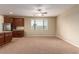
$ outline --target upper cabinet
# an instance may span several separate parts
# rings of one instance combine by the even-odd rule
[[[24,18],[13,18],[13,23],[16,27],[19,26],[24,26]]]
[[[4,23],[11,23],[16,26],[24,26],[24,18],[15,18],[7,16],[4,16]]]
[[[14,20],[10,17],[6,16],[4,16],[4,23],[12,23],[13,21]]]

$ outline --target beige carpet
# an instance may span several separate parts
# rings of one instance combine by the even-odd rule
[[[26,38],[16,38],[12,40],[13,41],[5,45],[0,47],[0,53],[6,53],[17,54],[15,53],[21,54],[25,54],[29,53],[36,54],[55,54],[53,53],[58,54],[63,54],[61,53],[65,54],[74,53],[79,53],[79,48],[76,47],[71,45],[68,43],[60,39],[53,37],[30,37]]]

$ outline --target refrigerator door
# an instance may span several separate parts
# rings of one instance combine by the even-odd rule
[[[11,23],[4,23],[4,31],[11,31]]]
[[[0,23],[0,32],[4,31],[3,30],[3,25],[4,24]]]

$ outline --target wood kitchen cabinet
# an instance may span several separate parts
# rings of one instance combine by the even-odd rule
[[[15,18],[8,16],[4,16],[4,23],[10,23],[16,26],[24,26],[24,18]]]
[[[24,27],[24,18],[14,18],[14,17],[10,17],[10,16],[4,16],[4,23],[11,23],[11,29],[13,32],[12,32],[12,35],[13,37],[23,37],[24,36],[24,29],[21,30],[22,27]],[[5,34],[6,37],[8,34]],[[18,28],[19,28],[19,29]],[[17,30],[18,29],[18,30]]]
[[[15,30],[17,31],[13,31],[13,37],[24,37],[24,30]]]
[[[24,18],[13,18],[13,25],[17,27],[18,26],[24,26]]]
[[[0,33],[0,45],[2,45],[11,41],[12,39],[12,32],[4,32],[3,30],[3,33]]]
[[[13,21],[13,19],[12,18],[8,16],[4,16],[4,23],[12,23]]]
[[[0,33],[0,45],[3,45],[4,43],[4,33]]]
[[[12,39],[12,32],[5,32],[4,35],[4,43],[7,43],[11,41]]]

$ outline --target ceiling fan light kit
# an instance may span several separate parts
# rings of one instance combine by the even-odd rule
[[[33,16],[46,16],[44,15],[48,13],[47,12],[42,10],[43,9],[37,9],[36,11],[38,12],[34,14],[36,15]]]

